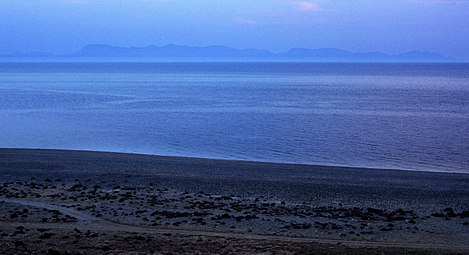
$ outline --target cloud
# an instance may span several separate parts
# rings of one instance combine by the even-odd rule
[[[260,4],[238,10],[232,17],[232,21],[237,24],[257,26],[286,25],[298,26],[323,24],[328,22],[325,17],[333,9],[323,8],[323,4],[327,6],[326,4],[328,0],[258,0]]]
[[[316,3],[312,2],[295,2],[295,4],[300,11],[311,12],[316,12],[321,10],[320,6]]]
[[[469,0],[412,0],[417,3],[433,5],[440,4],[456,4],[465,3],[469,3]]]

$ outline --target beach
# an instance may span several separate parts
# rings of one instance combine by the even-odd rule
[[[335,167],[220,160],[82,151],[0,149],[0,254],[160,254],[183,253],[306,254],[440,254],[444,253],[464,254],[469,252],[469,174],[459,174]]]

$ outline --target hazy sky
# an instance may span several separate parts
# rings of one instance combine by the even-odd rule
[[[92,43],[132,46],[161,45],[172,43],[194,46],[223,45],[239,48],[260,48],[278,52],[294,47],[318,48],[325,47],[335,47],[353,51],[380,51],[388,53],[398,53],[413,50],[432,51],[469,60],[469,0],[275,0],[0,0],[0,54],[5,53],[32,51],[44,51],[56,53],[70,52]]]

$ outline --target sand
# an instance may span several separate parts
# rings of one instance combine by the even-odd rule
[[[79,151],[0,149],[0,254],[169,254],[173,253],[204,254],[385,254],[469,254],[469,175],[441,173],[281,164],[217,160]]]

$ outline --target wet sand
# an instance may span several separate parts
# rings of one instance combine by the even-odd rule
[[[469,175],[440,173],[264,163],[77,151],[0,149],[0,254],[145,254],[195,253],[290,254],[465,254],[469,253]]]

